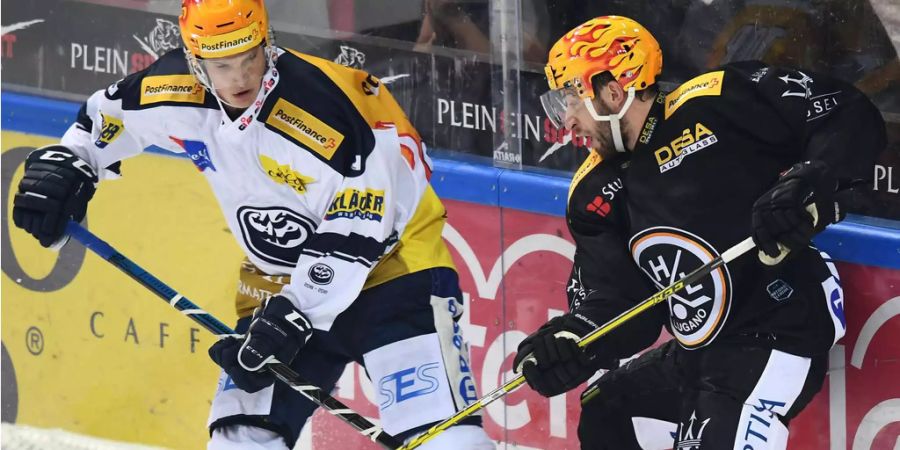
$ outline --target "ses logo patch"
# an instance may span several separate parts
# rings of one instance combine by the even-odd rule
[[[217,171],[210,157],[208,149],[205,143],[201,141],[196,141],[176,138],[170,135],[170,139],[184,149],[198,170],[202,172],[210,168],[213,172]]]
[[[438,389],[440,385],[439,375],[441,365],[437,362],[432,362],[416,367],[409,367],[383,377],[379,381],[379,388],[380,398],[379,409],[383,411],[391,406],[419,396],[430,394]]]
[[[120,136],[124,128],[122,120],[107,114],[101,113],[102,121],[101,131],[99,136],[95,142],[95,146],[102,149],[111,143]]]
[[[372,220],[379,222],[382,220],[384,213],[384,191],[380,190],[366,189],[362,191],[355,188],[348,188],[338,194],[333,201],[325,215],[324,220],[330,220],[341,218]]]

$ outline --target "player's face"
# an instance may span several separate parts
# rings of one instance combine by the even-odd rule
[[[226,104],[238,108],[248,108],[254,101],[259,91],[266,68],[264,51],[261,45],[253,49],[230,57],[209,59],[203,61],[204,68],[217,94]]]
[[[583,100],[576,95],[568,95],[566,99],[565,127],[574,131],[577,136],[586,137],[590,137],[591,146],[598,149],[614,149],[609,122],[601,122],[594,119],[588,110]],[[595,110],[601,115],[608,114],[608,109],[596,98],[592,100]]]

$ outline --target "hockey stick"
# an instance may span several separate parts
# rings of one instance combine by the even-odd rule
[[[134,279],[181,312],[221,339],[228,336],[239,336],[235,331],[155,277],[76,222],[70,221],[66,229],[67,233],[86,247]],[[402,445],[393,437],[339,401],[303,379],[288,366],[282,363],[276,363],[266,366],[277,378],[312,401],[354,428],[366,437],[388,449],[397,449]]]
[[[583,348],[627,321],[667,299],[687,286],[697,281],[724,264],[728,263],[755,247],[753,240],[748,237],[708,263],[696,269],[679,280],[639,303],[583,337],[578,342],[578,346]],[[515,390],[525,383],[525,376],[520,374],[508,382],[483,397],[468,407],[449,418],[433,426],[424,433],[411,440],[398,450],[410,450],[420,446],[451,426],[456,424],[466,417],[482,409],[494,401]],[[533,360],[533,355],[525,359]]]

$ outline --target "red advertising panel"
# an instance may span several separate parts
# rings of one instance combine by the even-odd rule
[[[564,291],[575,249],[562,218],[456,201],[445,201],[449,212],[449,225],[443,235],[453,251],[468,309],[462,319],[465,335],[471,346],[471,356],[481,395],[494,389],[511,378],[512,357],[519,342],[549,318],[566,310]],[[897,445],[900,426],[900,332],[900,271],[846,264],[839,265],[845,294],[848,332],[832,352],[830,376],[816,400],[793,422],[789,449],[891,450]],[[524,387],[487,407],[483,413],[485,426],[491,438],[517,449],[579,449],[576,431],[579,412],[579,389],[548,400]],[[311,440],[314,449],[379,448],[364,438],[357,437],[344,424],[320,411],[313,419]],[[376,395],[360,367],[348,367],[334,395],[365,415],[377,418]]]
[[[846,302],[847,333],[831,351],[829,375],[825,385],[809,407],[792,423],[789,448],[876,450],[896,449],[900,442],[900,321],[900,271],[852,264],[838,264]]]

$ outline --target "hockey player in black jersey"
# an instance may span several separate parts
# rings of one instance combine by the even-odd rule
[[[566,221],[576,247],[571,274],[565,287],[570,313],[553,319],[521,343],[514,367],[523,369],[533,388],[545,396],[557,395],[580,385],[598,370],[616,367],[620,358],[628,357],[652,344],[658,335],[665,319],[665,310],[658,307],[607,335],[603,345],[592,346],[589,353],[579,352],[574,339],[555,339],[556,335],[561,332],[572,337],[585,335],[604,321],[652,294],[652,286],[634,264],[626,246],[628,219],[626,200],[627,191],[623,182],[630,155],[608,147],[591,148],[587,157],[573,175],[567,198]],[[562,124],[582,136],[598,135],[593,131],[600,125],[582,108]],[[639,94],[653,98],[657,92],[654,80],[660,71],[648,70],[629,84],[651,86]],[[522,365],[524,358],[534,351],[538,365]],[[549,372],[541,377],[540,370]],[[582,120],[573,120],[580,115]]]
[[[596,148],[629,153],[631,162],[623,178],[628,218],[619,232],[627,238],[602,243],[602,251],[617,252],[626,247],[634,265],[659,290],[751,235],[760,252],[741,256],[670,298],[667,305],[668,328],[676,339],[603,376],[585,391],[579,434],[583,449],[637,449],[651,437],[635,431],[635,416],[671,422],[675,449],[786,449],[787,426],[819,390],[825,377],[828,350],[844,334],[843,295],[838,274],[830,260],[809,243],[814,234],[843,218],[849,202],[872,175],[875,157],[885,146],[885,126],[878,110],[854,87],[830,77],[801,70],[772,67],[752,61],[729,64],[689,80],[670,93],[646,96],[663,59],[654,37],[638,23],[623,17],[607,16],[590,20],[565,35],[551,50],[546,71],[551,90],[541,99],[551,119],[590,136]],[[576,387],[592,369],[591,358],[624,356],[612,340],[602,338],[580,353],[568,339],[610,319],[608,308],[586,307],[589,303],[627,304],[627,300],[588,295],[548,333],[552,321],[524,342],[517,356],[529,384],[547,396]],[[632,339],[650,341],[633,328]],[[536,365],[524,360],[533,351]]]

